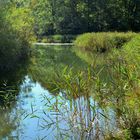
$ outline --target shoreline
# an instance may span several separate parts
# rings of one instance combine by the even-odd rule
[[[33,43],[33,45],[37,45],[46,46],[60,46],[58,45],[63,46],[73,46],[75,44],[71,43]]]

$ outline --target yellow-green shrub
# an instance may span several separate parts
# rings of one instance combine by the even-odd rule
[[[110,49],[113,48],[119,48],[123,46],[123,45],[129,41],[134,37],[136,36],[136,34],[131,32],[126,33],[110,32],[104,32],[100,33],[86,33],[77,37],[76,41],[74,43],[76,47],[78,47],[82,48],[86,50],[100,52],[105,52],[105,51]]]

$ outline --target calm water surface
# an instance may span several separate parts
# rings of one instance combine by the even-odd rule
[[[0,100],[1,104],[0,115],[0,139],[5,140],[61,140],[65,140],[69,139],[74,140],[82,140],[104,139],[104,135],[109,132],[115,132],[119,131],[117,120],[118,119],[116,113],[112,107],[108,106],[103,107],[104,102],[101,97],[94,99],[94,95],[90,94],[78,96],[73,96],[70,100],[65,92],[66,89],[60,90],[53,90],[57,87],[50,81],[55,81],[56,73],[60,71],[60,79],[61,77],[61,73],[66,66],[73,67],[74,71],[86,69],[89,65],[94,65],[94,64],[91,57],[81,52],[81,54],[77,53],[71,48],[67,46],[65,47],[39,47],[41,48],[33,47],[32,57],[28,65],[25,66],[9,73],[2,74],[1,79],[1,85],[3,89],[7,89],[5,93],[8,97],[10,93],[16,95],[8,100],[2,96]]]

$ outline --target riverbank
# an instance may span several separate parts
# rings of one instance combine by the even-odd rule
[[[75,44],[71,43],[33,43],[33,45],[40,46],[73,46]]]
[[[38,37],[38,42],[45,43],[71,43],[76,39],[77,35],[66,34],[66,35],[57,34],[55,35],[51,35]]]
[[[124,33],[122,32],[123,33],[117,32],[104,32],[100,33],[86,33],[78,36],[75,41],[74,44],[76,47],[89,51],[98,52],[102,52],[100,53],[108,51],[114,48],[124,48],[122,47],[126,45],[126,44],[131,42],[131,40],[138,36],[139,36],[139,34],[131,32]]]
[[[28,65],[22,66],[20,70],[9,73],[2,74],[1,80],[2,78],[1,104],[1,114],[0,118],[1,122],[0,131],[1,129],[0,139],[8,137],[7,124],[9,127],[10,137],[15,137],[14,132],[22,138],[26,136],[30,139],[35,139],[38,137],[47,137],[52,140],[55,136],[59,137],[61,133],[68,132],[67,139],[75,135],[75,140],[83,138],[86,140],[89,139],[94,139],[96,135],[101,139],[107,140],[116,139],[139,139],[140,133],[139,134],[140,125],[139,118],[140,114],[139,109],[140,104],[139,91],[140,87],[139,82],[139,65],[135,65],[134,61],[138,61],[138,49],[137,45],[140,43],[135,40],[140,40],[136,38],[131,41],[131,48],[126,45],[124,52],[119,49],[113,50],[108,53],[96,53],[80,50],[72,50],[76,47],[52,46],[41,46],[43,47],[35,46],[31,47],[32,51],[30,61]],[[52,132],[52,129],[56,128],[56,125],[62,126],[57,134],[57,130]],[[16,121],[13,121],[13,117],[17,118]],[[17,122],[19,124],[18,129],[16,126]],[[61,120],[57,122],[56,117]],[[24,129],[19,131],[19,127]],[[65,135],[61,138],[66,139]],[[7,111],[4,109],[10,109]],[[84,135],[80,135],[84,132]],[[13,130],[13,125],[15,126]],[[9,121],[2,121],[7,120]]]

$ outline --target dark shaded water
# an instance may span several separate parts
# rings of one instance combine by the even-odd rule
[[[73,73],[70,78],[75,76],[78,71],[83,71],[87,69],[90,65],[94,66],[97,57],[93,56],[84,52],[76,52],[71,48],[67,46],[65,47],[43,47],[33,47],[32,57],[29,63],[16,70],[6,74],[2,74],[1,79],[1,94],[0,102],[1,106],[0,113],[0,139],[5,140],[44,140],[65,140],[69,139],[74,140],[82,140],[105,139],[108,135],[117,134],[121,133],[121,129],[120,122],[125,123],[123,117],[121,105],[122,107],[122,99],[119,103],[119,99],[115,97],[110,98],[112,104],[109,103],[106,96],[107,90],[102,88],[103,92],[99,96],[95,96],[94,91],[92,91],[80,94],[75,94],[68,96],[67,92],[68,93],[72,94],[72,90],[75,93],[74,88],[69,85],[68,90],[66,85],[67,81],[63,83],[64,79],[62,79],[62,83],[57,89],[57,84],[60,83],[61,84],[61,77],[66,77],[68,79],[65,75],[64,69],[72,69]],[[104,56],[100,56],[100,60],[98,62],[98,66],[103,65],[102,61]],[[60,79],[60,82],[56,82],[56,77]],[[123,106],[124,109],[127,106]],[[123,118],[120,117],[122,114]],[[129,114],[130,116],[133,114]]]

